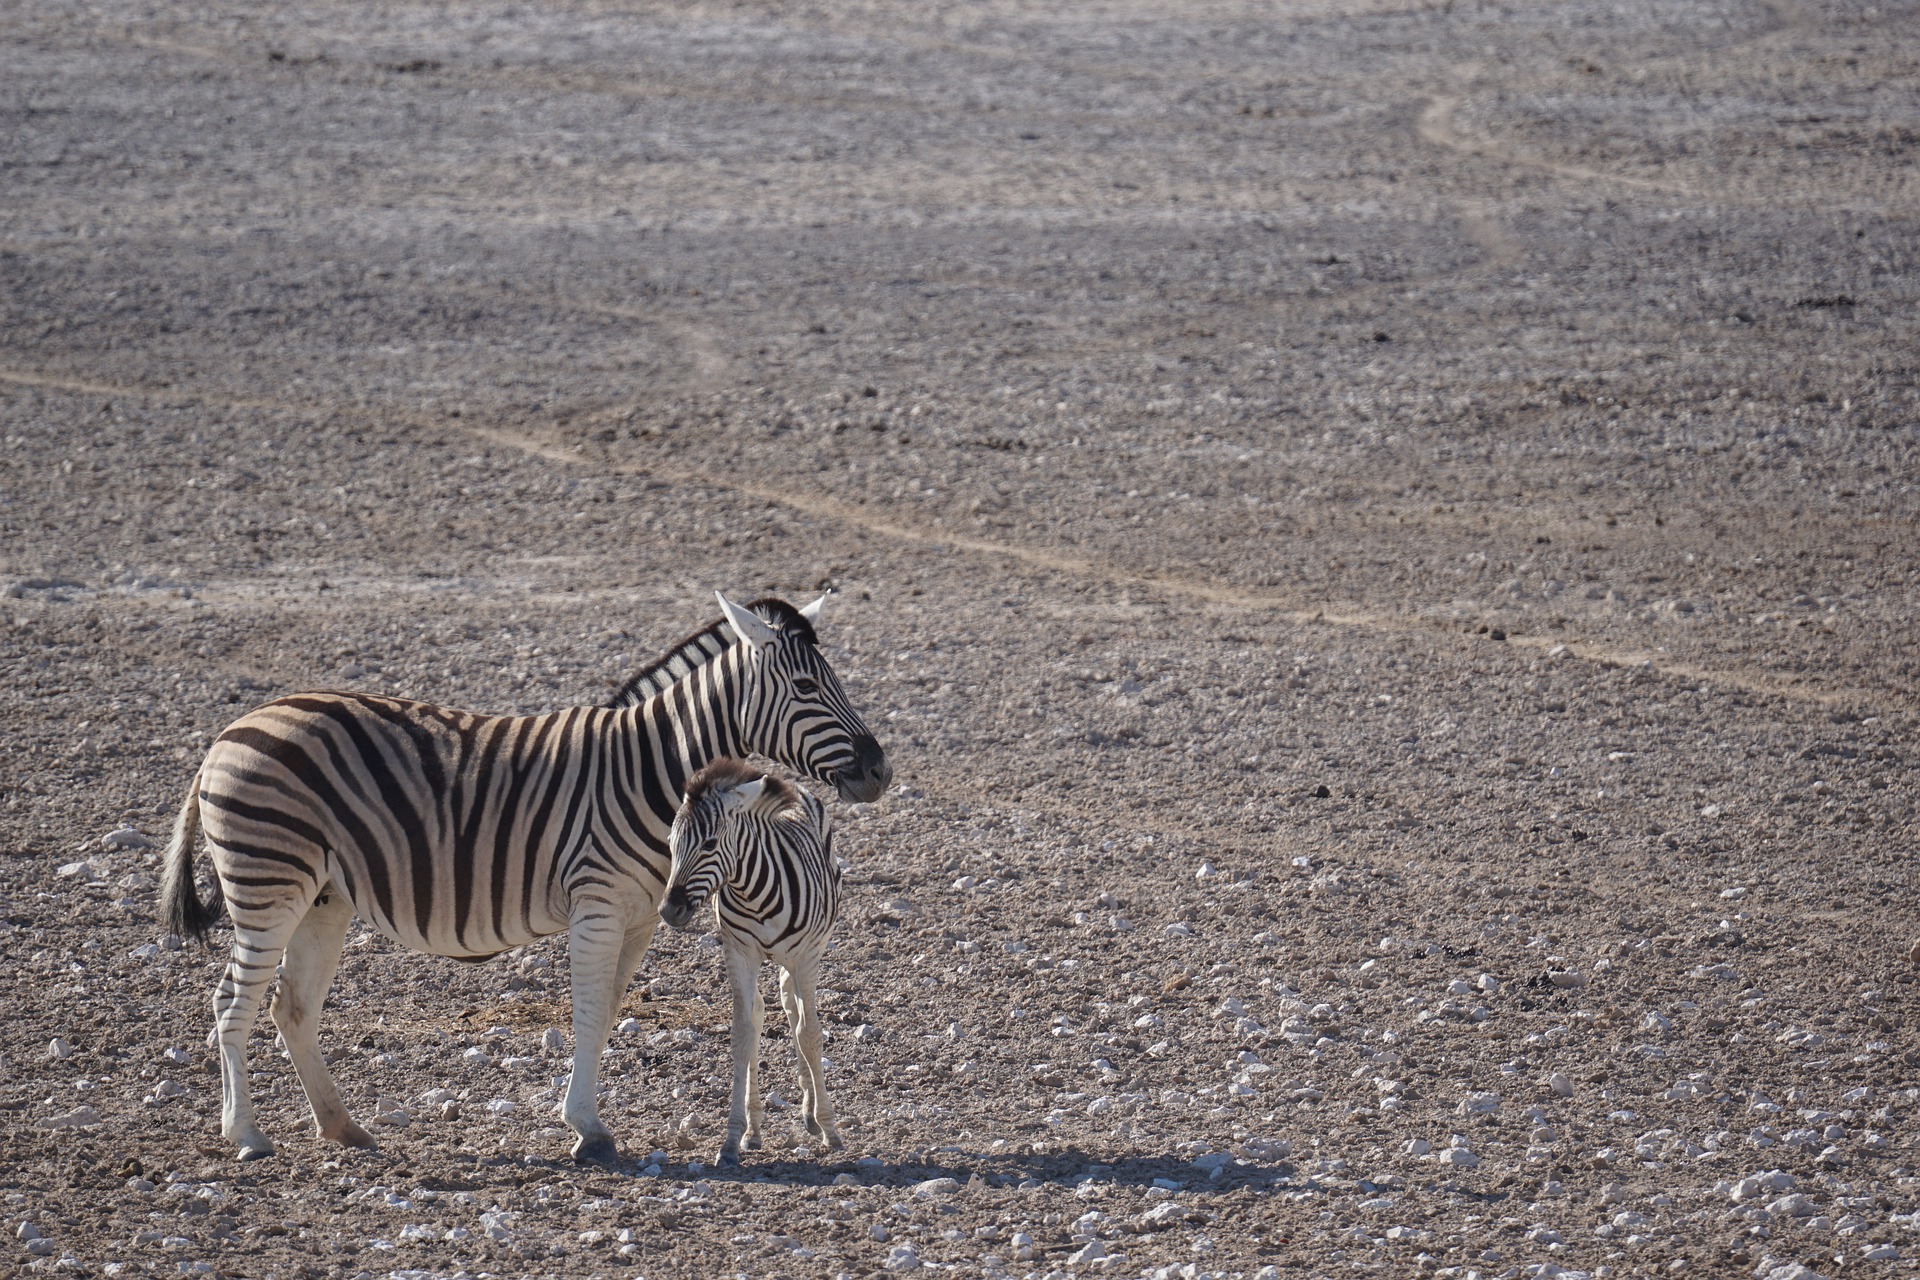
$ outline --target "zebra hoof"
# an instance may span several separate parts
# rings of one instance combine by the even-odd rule
[[[612,1165],[619,1161],[618,1145],[610,1135],[601,1134],[589,1138],[583,1137],[573,1146],[572,1157],[577,1164]]]
[[[749,1150],[758,1151],[764,1147],[761,1139],[758,1135],[754,1135],[747,1138],[743,1145],[745,1149]]]
[[[741,1163],[739,1155],[733,1151],[723,1149],[716,1158],[716,1166],[723,1168],[738,1168]]]
[[[816,1119],[811,1115],[806,1115],[804,1119],[804,1126],[809,1135],[816,1137],[821,1136],[824,1131]]]
[[[237,1159],[243,1162],[264,1159],[275,1155],[276,1151],[270,1142],[263,1142],[256,1144],[252,1144],[241,1147]]]
[[[376,1149],[378,1144],[371,1134],[356,1123],[348,1120],[337,1133],[325,1135],[345,1146],[364,1149]]]

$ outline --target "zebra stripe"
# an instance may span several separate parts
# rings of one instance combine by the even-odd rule
[[[759,1040],[764,1012],[757,985],[760,967],[771,960],[781,968],[780,997],[792,1029],[799,1059],[803,1120],[809,1132],[836,1149],[842,1145],[824,1080],[816,989],[820,959],[837,916],[841,877],[832,853],[832,836],[824,804],[805,791],[730,758],[711,762],[690,779],[685,800],[670,832],[672,867],[661,918],[674,927],[686,929],[704,904],[712,903],[733,996],[732,1050],[734,1074],[728,1129],[717,1159],[722,1166],[738,1165],[741,1146],[759,1150],[764,1111],[759,1082]]]
[[[428,953],[475,961],[567,929],[574,976],[575,1069],[563,1111],[578,1135],[576,1158],[607,1159],[617,1151],[597,1113],[597,1062],[616,1003],[650,942],[670,865],[669,834],[686,779],[715,758],[754,751],[781,760],[861,800],[878,794],[892,777],[883,753],[847,701],[811,625],[820,601],[802,611],[770,598],[743,610],[722,597],[723,619],[683,642],[630,683],[620,706],[573,708],[536,716],[491,716],[362,693],[315,693],[277,699],[241,717],[210,748],[177,823],[162,896],[175,931],[204,936],[220,904],[201,902],[193,884],[194,836],[203,830],[235,934],[231,960],[214,996],[225,1096],[223,1131],[248,1156],[271,1154],[273,1146],[257,1128],[246,1086],[245,1042],[267,980],[283,965],[273,1012],[324,1136],[364,1146],[372,1139],[348,1118],[316,1047],[315,1023],[354,912],[400,944]]]

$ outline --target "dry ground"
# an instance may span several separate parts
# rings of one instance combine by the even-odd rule
[[[1919,1206],[1914,771],[1920,13],[1905,3],[934,3],[42,3],[0,12],[0,635],[6,996],[0,1173],[8,1270],[311,1277],[981,1274],[1325,1275],[1910,1274]],[[211,734],[272,693],[344,684],[496,711],[589,701],[712,612],[711,589],[805,597],[831,584],[828,649],[892,753],[901,785],[878,805],[838,809],[852,902],[828,971],[833,1089],[852,1122],[843,1155],[775,1146],[732,1177],[700,1171],[723,1121],[722,975],[698,938],[662,937],[609,1059],[610,1111],[632,1159],[614,1173],[567,1164],[543,1032],[566,1023],[565,951],[556,943],[473,968],[352,941],[325,1035],[359,1114],[409,1112],[372,1155],[322,1147],[264,1031],[255,1082],[282,1156],[240,1167],[221,1143],[204,1033],[217,956],[157,937],[153,853],[102,843],[123,825],[160,837]],[[442,1087],[467,1100],[453,1120],[420,1099]]]

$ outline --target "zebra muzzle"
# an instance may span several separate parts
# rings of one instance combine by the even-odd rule
[[[893,773],[884,751],[874,737],[863,735],[854,739],[855,762],[842,771],[836,779],[836,787],[841,799],[847,802],[870,802],[880,798],[892,781]]]

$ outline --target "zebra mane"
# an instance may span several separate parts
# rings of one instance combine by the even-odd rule
[[[703,666],[735,643],[737,638],[730,625],[723,617],[686,637],[622,685],[606,706],[617,709],[635,706],[660,693],[690,672]],[[787,602],[773,597],[764,597],[749,603],[748,608],[778,628],[817,647],[817,635],[811,623]]]
[[[774,774],[764,772],[732,757],[721,757],[710,762],[691,777],[685,787],[684,804],[690,808],[711,795],[728,792],[755,781],[763,782],[762,797],[775,802],[782,810],[799,802],[800,792],[790,781]]]

